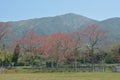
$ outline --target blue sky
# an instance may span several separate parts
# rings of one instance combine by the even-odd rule
[[[38,18],[52,16],[60,15],[68,13],[74,13],[89,17],[94,19],[101,20],[108,18],[115,17],[120,17],[120,0],[0,0],[0,21],[16,21],[21,20],[34,18]]]

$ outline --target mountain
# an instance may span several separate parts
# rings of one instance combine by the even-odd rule
[[[48,17],[38,18],[26,20],[16,21],[12,21],[8,22],[10,26],[11,31],[19,38],[24,35],[27,31],[31,30],[38,34],[50,34],[58,32],[72,32],[78,30],[76,29],[80,29],[84,27],[92,24],[96,24],[97,25],[103,29],[108,33],[108,38],[112,40],[117,40],[119,39],[120,41],[120,18],[116,17],[115,18],[111,18],[104,20],[100,21],[88,18],[87,17],[72,13],[68,13],[68,14],[61,15],[52,17]]]
[[[107,35],[109,39],[116,40],[114,41],[119,40],[120,40],[120,18],[116,17],[112,18],[110,18],[99,22],[98,24],[97,22],[97,25],[106,31],[108,35]]]
[[[22,36],[22,35],[26,33],[24,32],[31,30],[37,33],[38,34],[50,34],[58,32],[69,32],[77,30],[80,26],[81,27],[96,23],[99,21],[95,20],[79,15],[71,13],[68,14],[63,15],[52,17],[48,17],[40,18],[25,20],[17,21],[13,22],[9,22],[9,23],[12,27],[12,31],[17,35],[15,36]]]

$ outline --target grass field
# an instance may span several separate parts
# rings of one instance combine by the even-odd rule
[[[120,80],[120,73],[116,73],[106,72],[104,73],[100,72],[102,73],[98,72],[92,72],[94,73],[86,72],[81,73],[83,72],[63,72],[65,73],[61,72],[63,73],[32,73],[26,74],[28,73],[24,74],[20,73],[16,74],[0,74],[0,80]]]

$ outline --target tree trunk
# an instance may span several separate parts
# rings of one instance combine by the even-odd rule
[[[51,60],[51,68],[54,68],[54,60]]]
[[[92,46],[91,51],[91,58],[92,68],[92,72],[96,71],[95,70],[94,59],[94,50]]]
[[[4,72],[3,61],[0,69],[0,74],[3,74]]]
[[[57,59],[56,66],[57,70],[59,67],[59,63]]]
[[[77,73],[77,59],[75,59],[75,63],[74,68],[75,66],[75,70]]]

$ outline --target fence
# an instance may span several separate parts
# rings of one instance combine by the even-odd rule
[[[72,67],[68,67],[62,68],[64,67],[54,68],[40,67],[35,67],[27,68],[23,67],[25,68],[19,68],[21,67],[17,68],[17,67],[14,69],[19,70],[28,70],[41,71],[50,71],[48,72],[55,71],[77,71],[88,72],[86,71],[91,72],[92,72],[92,67],[90,66],[80,66],[76,68]],[[95,65],[94,70],[100,72],[104,72],[105,71],[105,67],[103,66],[96,66]]]
[[[116,66],[112,68],[112,71],[115,72],[120,72],[120,66]]]

